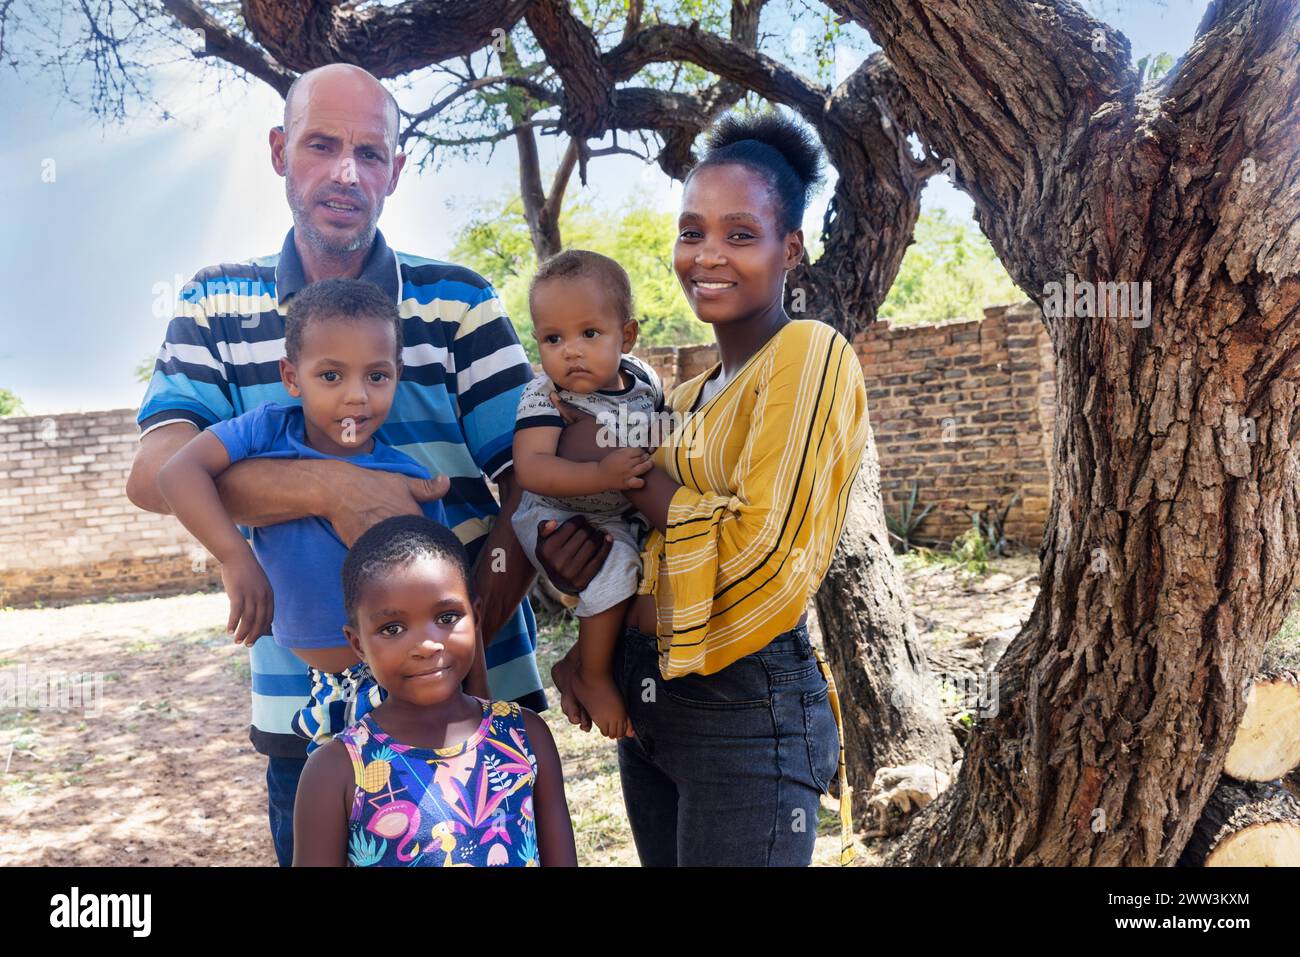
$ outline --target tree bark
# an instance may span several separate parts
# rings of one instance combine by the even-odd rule
[[[354,5],[314,0],[241,0],[242,18],[259,45],[284,67],[299,72],[333,62],[354,63],[382,78],[398,76],[453,57],[466,56],[504,37],[530,6],[529,0],[410,0],[394,5],[372,5],[357,10]]]
[[[1300,429],[1295,357],[1300,348],[1300,171],[1296,132],[1300,116],[1300,9],[1282,0],[1239,0],[1213,5],[1191,50],[1152,93],[1140,93],[1124,39],[1071,4],[921,0],[831,0],[831,7],[869,27],[919,108],[926,141],[955,162],[982,225],[1011,275],[1042,307],[1064,285],[1134,282],[1150,306],[1126,311],[1112,298],[1103,309],[1047,317],[1058,375],[1053,500],[1042,549],[1041,590],[1030,619],[996,667],[1001,708],[972,731],[956,784],[915,818],[894,863],[1170,866],[1176,862],[1218,778],[1267,639],[1280,627],[1296,578],[1298,488],[1294,437]]]

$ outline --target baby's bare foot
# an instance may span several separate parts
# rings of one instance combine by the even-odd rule
[[[613,740],[631,735],[631,725],[622,699],[613,681],[608,675],[585,676],[580,668],[573,673],[573,688],[578,698],[602,733]]]

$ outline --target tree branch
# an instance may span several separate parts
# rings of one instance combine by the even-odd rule
[[[553,121],[530,120],[505,129],[478,136],[459,138],[446,138],[425,134],[423,138],[432,146],[458,147],[496,143],[515,135],[522,131],[548,126],[554,126]]]
[[[623,39],[626,40],[641,29],[643,12],[643,0],[628,0],[628,11],[623,32]]]
[[[191,0],[162,0],[162,6],[182,26],[202,32],[204,39],[203,56],[214,56],[264,81],[284,97],[295,76],[293,72],[285,69],[262,50],[229,30],[207,11]]]
[[[629,79],[650,63],[683,60],[693,63],[768,99],[794,108],[807,117],[818,115],[825,102],[825,94],[793,70],[741,43],[700,30],[697,26],[686,27],[669,24],[656,24],[641,31],[630,39],[619,44],[602,57],[609,75],[620,81]]]
[[[1043,167],[1053,165],[1070,135],[1102,104],[1118,100],[1131,104],[1137,92],[1137,75],[1129,61],[1129,43],[1119,32],[1095,19],[1069,0],[1045,0],[1036,4],[1015,0],[990,0],[977,4],[947,0],[826,0],[830,9],[866,27],[881,47],[924,116],[930,118],[929,137],[943,156],[953,158],[958,170],[982,170],[981,184],[1001,210],[1017,210],[1022,193],[1033,204],[1035,184],[1041,182]]]
[[[1205,245],[1200,274],[1205,281],[1225,264],[1234,282],[1252,270],[1271,275],[1275,281],[1300,274],[1300,10],[1291,0],[1222,0],[1208,9],[1193,44],[1162,83],[1155,111],[1144,113],[1145,129],[1169,151],[1171,176],[1163,178],[1153,209],[1186,209],[1190,194],[1205,190],[1202,200],[1215,214],[1208,217],[1187,217],[1177,226],[1191,235],[1213,223],[1214,234]],[[1291,214],[1272,218],[1272,228],[1263,228],[1253,210],[1287,211]]]
[[[512,86],[523,89],[535,98],[561,106],[564,98],[537,82],[524,77],[508,75],[499,75],[488,77],[483,77],[465,82],[448,94],[436,101],[427,108],[415,114],[403,113],[410,120],[400,137],[399,142],[403,144],[416,133],[419,127],[435,117],[458,99],[474,91],[493,86]]]
[[[565,0],[531,0],[525,14],[526,22],[550,64],[559,76],[564,88],[565,102],[560,126],[571,136],[581,140],[601,135],[607,128],[611,102],[612,81],[603,64],[598,45],[592,31],[576,17]]]
[[[280,64],[300,72],[332,62],[354,63],[382,78],[398,76],[499,42],[523,15],[529,0],[410,0],[394,5],[357,7],[328,0],[240,0],[244,20],[258,43]]]
[[[579,149],[576,141],[570,139],[560,163],[554,175],[550,192],[544,206],[545,213],[554,221],[558,220],[564,197],[567,187],[578,159]]]

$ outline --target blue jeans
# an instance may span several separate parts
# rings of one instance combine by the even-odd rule
[[[270,829],[279,865],[283,867],[291,867],[293,858],[293,825],[294,807],[299,780],[307,758],[298,758],[269,756],[266,777]]]
[[[637,737],[619,740],[619,767],[625,804],[639,858],[644,866],[807,866],[812,859],[821,796],[838,769],[838,731],[828,697],[828,687],[814,657],[805,626],[799,626],[712,675],[691,674],[665,681],[660,677],[655,637],[627,628],[618,643],[614,669]]]

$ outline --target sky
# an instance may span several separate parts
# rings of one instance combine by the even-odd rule
[[[30,415],[138,406],[144,390],[133,370],[159,347],[177,290],[202,266],[276,252],[291,224],[282,181],[271,168],[266,132],[280,121],[283,101],[261,81],[201,84],[184,64],[153,71],[151,93],[172,114],[164,120],[144,113],[123,124],[103,124],[64,97],[56,77],[0,70],[0,386],[18,394]],[[486,153],[417,172],[410,164],[378,224],[392,247],[431,258],[444,258],[478,202],[518,192],[514,147],[506,142],[489,161]],[[1093,0],[1085,6],[1129,37],[1135,60],[1148,53],[1182,54],[1190,45],[1207,0]],[[676,210],[681,186],[631,156],[593,159],[586,188],[574,177],[566,197],[614,210],[636,197],[661,210]],[[944,209],[958,219],[971,220],[971,202],[942,177],[935,177],[924,192],[923,207]],[[805,233],[817,235],[833,178],[807,211]],[[405,109],[428,103],[433,86],[418,84],[397,94]],[[872,46],[861,40],[838,57],[842,69],[852,69]],[[558,137],[541,137],[543,168],[558,162]],[[805,25],[796,13],[789,30]],[[818,28],[808,13],[807,31]]]

